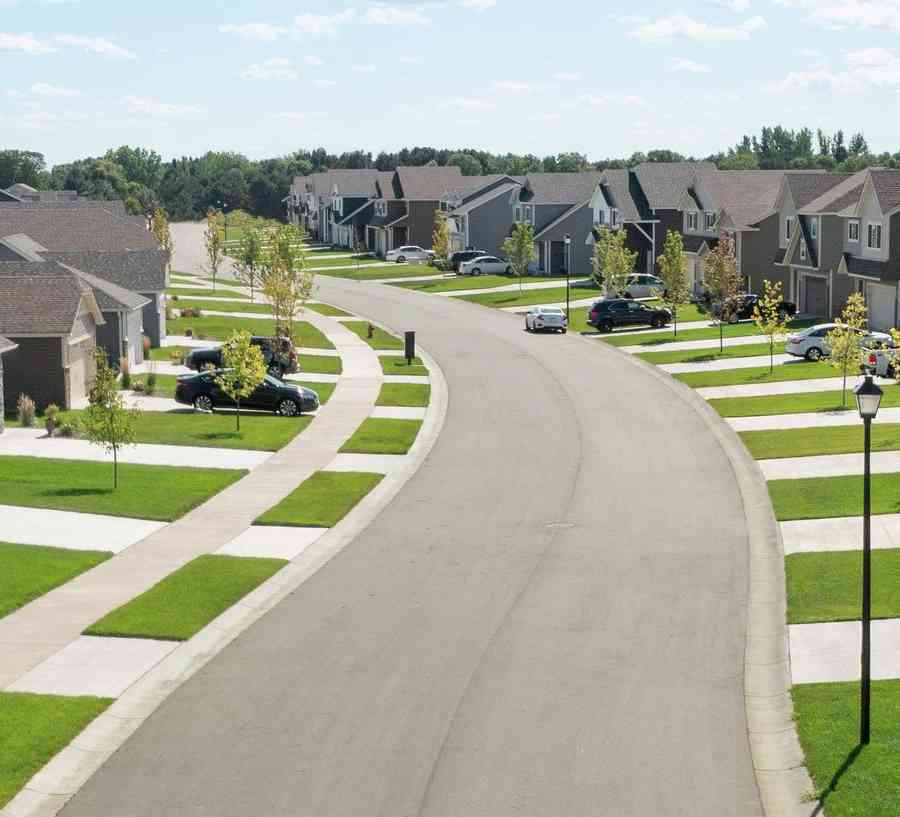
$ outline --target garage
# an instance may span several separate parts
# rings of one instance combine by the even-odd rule
[[[94,346],[94,339],[84,339],[79,342],[69,346],[68,353],[69,364],[67,370],[67,408],[77,407],[82,404],[87,396],[88,391],[93,381],[93,363],[92,354]]]
[[[869,326],[874,329],[885,330],[895,327],[896,285],[890,285],[867,283],[866,298],[869,311]]]
[[[801,308],[801,312],[818,316],[828,316],[829,311],[828,298],[828,287],[826,278],[804,276],[803,301]]]

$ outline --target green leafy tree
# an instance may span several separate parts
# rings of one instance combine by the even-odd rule
[[[842,409],[847,407],[846,395],[847,377],[851,371],[858,371],[863,359],[863,351],[860,344],[861,332],[867,325],[867,308],[864,297],[861,293],[853,293],[848,297],[836,326],[826,334],[826,340],[829,350],[829,363],[841,372],[843,378],[842,391]]]
[[[436,210],[434,221],[435,225],[432,238],[432,248],[441,269],[446,269],[446,267],[450,253],[450,232],[448,219],[444,211]]]
[[[168,253],[168,264],[171,265],[171,260],[173,248],[173,244],[169,222],[165,211],[158,206],[154,211],[151,218],[151,230],[161,248]]]
[[[264,250],[264,235],[259,228],[245,228],[239,241],[236,258],[237,265],[236,270],[238,280],[249,287],[251,301],[254,296],[254,288],[257,281],[258,269],[263,260]]]
[[[733,239],[726,233],[722,233],[715,249],[706,255],[704,262],[704,282],[713,306],[713,316],[720,329],[720,352],[724,350],[724,324],[732,322],[736,317],[738,305],[737,298],[741,291],[743,284],[736,262]]]
[[[666,235],[662,253],[658,260],[659,265],[660,277],[664,284],[664,289],[660,296],[672,312],[673,317],[674,335],[677,336],[677,316],[679,307],[689,303],[690,297],[690,288],[686,268],[682,237],[679,232],[670,229]]]
[[[136,434],[135,428],[139,413],[136,408],[127,409],[118,386],[116,371],[109,365],[107,356],[104,350],[97,347],[94,352],[95,375],[93,384],[89,393],[89,405],[82,415],[81,422],[84,433],[89,441],[102,447],[113,455],[114,490],[118,485],[118,452],[120,447],[134,443]]]
[[[276,326],[276,335],[293,340],[293,323],[298,310],[302,308],[312,295],[314,284],[314,274],[307,267],[307,257],[301,229],[292,225],[282,225],[273,236],[269,251],[260,267],[260,286],[271,306]]]
[[[595,242],[592,263],[593,276],[598,286],[602,287],[606,298],[619,297],[624,289],[627,279],[634,271],[638,253],[630,250],[626,246],[626,232],[621,229],[612,230],[602,227]]]
[[[774,347],[776,342],[784,338],[789,317],[783,307],[783,286],[781,282],[773,282],[765,279],[763,283],[764,290],[754,307],[753,318],[761,333],[768,338],[770,346],[770,373],[774,371]]]
[[[259,347],[251,343],[251,336],[249,332],[242,330],[233,332],[231,336],[222,346],[222,369],[216,377],[216,383],[236,403],[236,430],[240,432],[240,412],[241,400],[250,396],[263,381],[267,372],[266,363]]]
[[[207,227],[204,233],[204,240],[209,272],[212,278],[213,292],[216,292],[216,282],[218,270],[224,258],[224,237],[218,226],[222,215],[211,209],[207,214]]]
[[[517,223],[513,229],[512,234],[503,242],[502,251],[518,278],[520,293],[522,289],[522,279],[528,273],[529,265],[537,258],[534,243],[534,231],[532,225],[524,223]]]

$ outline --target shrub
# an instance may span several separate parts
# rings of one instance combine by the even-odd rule
[[[157,382],[157,378],[155,361],[151,361],[148,365],[148,370],[145,385],[145,394],[149,395],[153,395],[156,390]]]
[[[131,382],[131,390],[136,393],[145,393],[145,383],[143,379],[136,379]]]
[[[174,302],[179,300],[179,296],[177,294],[173,294],[168,296],[168,300],[172,301]]]
[[[56,436],[67,438],[71,438],[77,436],[79,431],[78,423],[74,420],[69,421],[65,421],[60,424],[56,432]]]
[[[52,403],[47,405],[44,411],[44,425],[47,432],[48,436],[52,436],[60,423],[59,414],[60,416],[60,408],[54,403]]]
[[[35,403],[31,398],[24,394],[20,394],[17,401],[17,419],[23,427],[33,427],[35,424]]]
[[[192,328],[188,327],[184,329],[184,332],[186,337],[191,337],[193,336],[193,332]]]
[[[175,349],[170,352],[170,360],[173,364],[178,365],[182,365],[184,361],[184,353]]]
[[[172,308],[166,305],[165,311],[166,321],[170,321],[174,320],[174,312]]]
[[[121,357],[119,363],[119,369],[121,376],[121,385],[123,389],[129,389],[131,386],[131,380],[130,365],[128,359],[125,357]]]

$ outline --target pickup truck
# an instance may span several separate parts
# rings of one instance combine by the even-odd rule
[[[251,336],[251,344],[259,347],[261,351],[266,364],[268,373],[279,378],[283,378],[285,374],[298,372],[297,354],[293,346],[287,341],[281,338],[274,338],[263,336]],[[209,368],[221,368],[222,364],[221,346],[193,349],[185,356],[184,364],[189,368],[199,371]]]

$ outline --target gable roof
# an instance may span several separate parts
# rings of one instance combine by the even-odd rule
[[[464,215],[476,209],[502,195],[508,195],[522,186],[516,182],[509,182],[507,183],[498,185],[481,194],[468,199],[462,204],[451,211],[452,215]]]
[[[0,202],[10,202],[17,203],[23,200],[8,190],[0,189]]]
[[[129,312],[143,308],[146,304],[151,303],[149,299],[123,287],[65,264],[60,264],[74,274],[91,287],[100,310],[115,311],[125,311]]]
[[[633,168],[651,209],[676,209],[684,192],[693,182],[696,177],[705,178],[718,172],[716,166],[710,162],[678,162],[666,163],[644,162]]]
[[[571,173],[535,173],[527,175],[521,197],[523,201],[529,201],[536,204],[560,204],[571,205],[589,200],[598,182],[603,175],[603,171],[586,171]]]
[[[329,190],[337,190],[338,195],[348,197],[372,197],[375,193],[375,184],[379,171],[372,169],[339,169],[330,171],[328,175]]]
[[[92,251],[159,250],[159,246],[153,234],[132,220],[116,216],[103,208],[93,207],[24,208],[6,207],[0,209],[0,237],[18,234],[26,234],[50,251],[57,252]]]
[[[38,190],[31,186],[20,183],[15,183],[6,190],[24,201],[53,202],[69,202],[77,199],[78,195],[77,191],[71,190]]]
[[[535,240],[542,238],[546,239],[553,231],[582,210],[589,208],[590,200],[578,203],[569,208],[548,224],[534,236]]]
[[[395,171],[379,171],[376,180],[376,195],[380,198],[388,200],[395,200],[399,198],[398,191],[394,184],[395,180]]]
[[[798,206],[798,212],[811,214],[832,213],[838,213],[849,207],[857,205],[868,171],[864,170],[849,176],[800,208]]]
[[[162,292],[167,284],[166,264],[168,259],[165,251],[159,249],[151,250],[108,252],[82,251],[70,252],[45,252],[41,254],[44,258],[72,267],[136,293],[141,292]]]
[[[870,176],[874,190],[882,209],[885,214],[894,209],[900,205],[900,171],[880,168],[870,170]]]
[[[396,180],[399,184],[401,197],[408,200],[438,201],[446,190],[459,186],[463,178],[459,166],[400,166],[395,170]]]
[[[21,210],[36,209],[84,208],[100,208],[117,216],[137,219],[141,224],[145,223],[143,216],[129,216],[122,200],[97,200],[80,198],[69,201],[53,201],[24,199],[10,200],[4,200],[0,195],[0,208],[23,209]]]
[[[636,175],[628,169],[611,169],[603,172],[598,184],[599,189],[608,205],[618,210],[620,218],[623,222],[631,222],[644,221],[651,218],[649,205]]]
[[[17,345],[7,338],[0,336],[0,355],[7,352],[17,348]]]
[[[717,210],[727,214],[736,229],[745,229],[756,224],[767,216],[775,212],[777,199],[785,172],[776,170],[741,170],[739,171],[719,171],[715,173],[705,174],[700,183],[710,194]]]
[[[805,172],[789,171],[784,174],[786,183],[791,193],[795,206],[798,210],[805,207],[811,202],[833,189],[837,185],[849,179],[853,174],[847,173]]]

